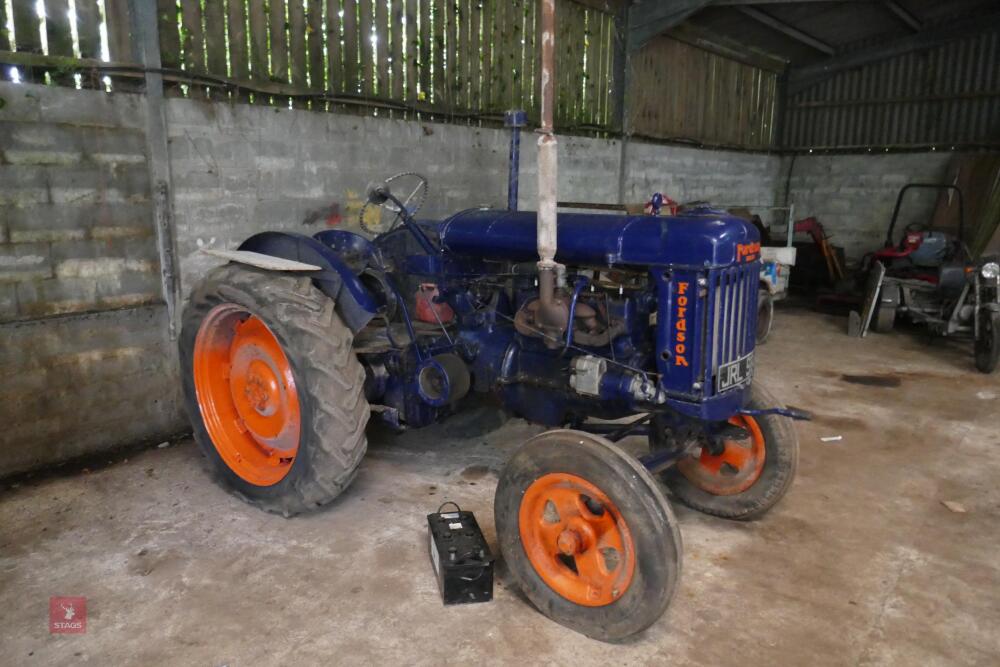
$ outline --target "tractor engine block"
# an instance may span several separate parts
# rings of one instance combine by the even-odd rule
[[[638,412],[669,410],[691,420],[724,421],[742,407],[752,374],[760,248],[757,230],[742,220],[712,209],[699,209],[670,217],[562,214],[558,218],[558,262],[550,308],[564,309],[563,319],[543,310],[542,279],[535,258],[535,213],[472,209],[440,222],[420,222],[422,232],[442,249],[440,255],[413,254],[406,243],[384,243],[380,249],[386,265],[398,267],[393,276],[398,293],[435,301],[421,305],[422,319],[390,323],[384,333],[390,343],[369,353],[361,347],[362,359],[374,379],[369,399],[394,411],[391,421],[416,426],[433,422],[470,389],[497,394],[510,410],[530,420],[549,425],[571,424],[592,416],[611,419]],[[468,377],[459,369],[458,359],[467,365]],[[400,346],[406,338],[416,344]]]

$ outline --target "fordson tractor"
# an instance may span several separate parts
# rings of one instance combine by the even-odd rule
[[[348,487],[366,450],[365,426],[372,414],[399,428],[425,427],[459,410],[469,392],[493,393],[509,412],[550,429],[522,444],[500,474],[494,506],[497,539],[512,580],[547,617],[594,638],[612,640],[635,634],[659,619],[673,597],[681,565],[681,540],[676,519],[661,488],[661,480],[675,499],[697,510],[729,519],[755,519],[775,505],[793,483],[799,446],[789,418],[798,417],[752,381],[760,258],[758,231],[741,219],[705,207],[666,217],[555,213],[556,142],[551,130],[551,83],[543,88],[539,155],[539,212],[471,208],[441,220],[416,219],[427,182],[410,174],[369,187],[369,208],[376,207],[382,231],[370,238],[338,228],[307,235],[267,232],[254,235],[233,251],[217,252],[230,262],[211,271],[193,290],[183,315],[180,348],[185,401],[198,442],[224,486],[263,509],[291,516],[327,504]],[[627,436],[647,436],[650,453],[636,459],[615,444]],[[543,69],[552,62],[552,38],[543,41]]]

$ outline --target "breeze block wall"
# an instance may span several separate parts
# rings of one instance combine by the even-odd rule
[[[232,248],[257,231],[276,230],[313,234],[329,226],[356,231],[367,184],[401,172],[415,171],[429,179],[429,193],[419,217],[436,218],[471,206],[506,203],[507,138],[503,132],[449,124],[417,122],[282,108],[171,99],[166,103],[174,194],[174,215],[184,294],[218,259],[198,251],[203,247]]]
[[[124,445],[167,437],[183,429],[172,349],[168,344],[165,310],[160,294],[159,271],[144,150],[144,106],[142,97],[0,82],[0,360],[0,424],[1,476]]]
[[[679,202],[706,201],[729,206],[763,207],[776,205],[776,199],[781,172],[781,158],[775,155],[739,151],[709,150],[680,146],[635,143],[629,147],[625,198],[629,201],[641,201],[657,190]],[[769,214],[759,211],[766,222]]]
[[[437,219],[474,206],[506,207],[509,140],[508,130],[245,105],[234,105],[170,98],[167,109],[174,194],[174,215],[184,294],[218,259],[199,251],[202,247],[233,248],[254,232],[271,229],[311,234],[330,226],[356,231],[367,185],[396,173],[414,171],[429,179],[429,194],[418,218]],[[627,202],[643,203],[658,190],[681,202],[700,199],[751,205],[772,205],[780,172],[781,158],[759,153],[708,150],[634,142],[628,147]],[[559,200],[611,203],[617,202],[620,140],[559,135]],[[533,211],[537,196],[536,133],[522,132],[519,207]]]

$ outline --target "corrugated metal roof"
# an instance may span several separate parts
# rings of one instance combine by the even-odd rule
[[[782,141],[786,148],[950,147],[954,145],[1000,146],[1000,31],[991,31],[950,43],[935,49],[911,53],[836,75],[788,99]]]
[[[862,45],[890,40],[912,34],[912,30],[888,9],[884,2],[856,0],[852,2],[764,2],[755,8],[784,23],[834,47],[837,52],[849,51]],[[825,59],[825,54],[747,16],[738,5],[711,5],[691,16],[689,22],[725,37],[768,52],[790,61],[793,66],[808,65]],[[998,8],[998,0],[897,0],[898,4],[920,22],[929,27]]]
[[[726,5],[723,0],[691,16],[689,22],[705,32],[761,50],[788,61],[793,83],[781,116],[780,145],[789,149],[870,149],[892,147],[1000,146],[1000,27],[988,32],[962,34],[959,27],[981,16],[993,23],[969,24],[985,31],[996,25],[997,0],[895,0],[903,15],[895,14],[885,1],[821,2],[769,2]],[[933,36],[940,25],[946,32],[953,23],[951,41],[900,47],[917,49],[906,54],[867,64],[834,74],[822,73],[828,60],[836,66],[837,58],[927,33]],[[824,45],[833,48],[833,58],[824,52]],[[809,37],[796,40],[796,30]],[[769,20],[757,21],[761,11]]]

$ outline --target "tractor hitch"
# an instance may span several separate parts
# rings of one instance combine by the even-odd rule
[[[800,421],[811,421],[812,417],[811,413],[793,408],[783,407],[774,407],[776,408],[758,409],[751,409],[745,408],[738,411],[739,414],[755,417],[770,415],[776,415],[785,417]]]

